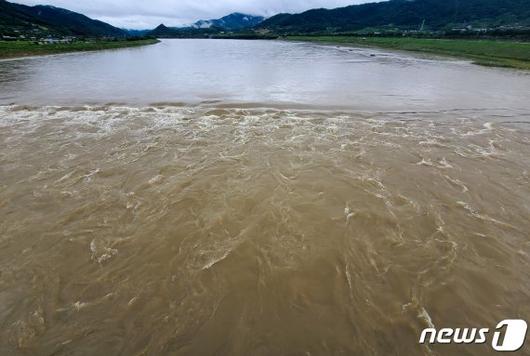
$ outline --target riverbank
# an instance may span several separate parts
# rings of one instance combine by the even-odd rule
[[[288,36],[284,39],[296,41],[305,41],[332,44],[348,45],[368,47],[377,47],[400,50],[420,52],[451,56],[469,59],[477,64],[487,66],[505,67],[530,70],[530,42],[520,42],[505,40],[471,40],[449,39],[435,39],[374,37],[332,36]]]
[[[52,44],[38,44],[31,41],[0,41],[0,59],[45,55],[87,51],[96,51],[101,50],[134,47],[156,44],[160,40],[152,39],[143,39],[141,40],[99,41],[101,40],[91,41],[82,41],[70,43]]]

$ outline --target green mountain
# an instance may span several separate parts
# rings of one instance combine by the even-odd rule
[[[421,28],[428,30],[447,30],[464,26],[485,27],[499,27],[503,26],[518,27],[530,27],[530,0],[391,0],[383,2],[355,5],[328,10],[324,9],[316,9],[293,15],[287,14],[281,14],[271,17],[258,25],[258,29],[269,30],[280,33],[291,33],[340,32],[357,31],[369,28],[374,29],[383,29],[388,28],[417,30]]]
[[[250,29],[263,21],[264,17],[248,15],[240,13],[233,13],[219,19],[207,20],[201,20],[188,27],[168,27],[162,24],[153,30],[147,33],[148,36],[160,38],[201,38],[210,37],[216,35],[220,35],[225,32],[236,32]]]
[[[259,16],[255,16],[236,12],[223,17],[219,19],[206,20],[202,20],[198,21],[190,27],[199,28],[206,28],[215,27],[223,29],[232,31],[236,30],[240,30],[253,27],[257,25],[263,21],[265,17]]]
[[[151,36],[159,38],[169,38],[177,36],[179,33],[177,28],[173,28],[165,26],[164,24],[160,24],[160,25],[148,33],[149,36]]]
[[[92,37],[124,37],[128,34],[126,32],[101,21],[91,19],[81,14],[64,9],[51,6],[27,6],[8,2],[4,0],[0,0],[0,35],[13,36],[21,36],[19,35],[42,37],[42,36],[53,35]]]
[[[145,34],[150,37],[163,38],[206,38],[212,35],[220,33],[224,29],[216,27],[200,28],[188,27],[180,28],[168,27],[163,24],[161,24],[153,30]]]

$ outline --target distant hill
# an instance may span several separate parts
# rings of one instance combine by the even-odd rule
[[[268,30],[280,33],[342,32],[361,30],[368,28],[383,28],[445,30],[457,27],[467,26],[484,27],[499,27],[505,25],[513,27],[530,27],[530,0],[391,0],[383,2],[349,6],[330,10],[324,9],[316,9],[293,15],[287,14],[280,14],[267,19],[257,26],[260,30]]]
[[[169,38],[173,37],[178,34],[177,29],[168,27],[163,24],[161,24],[147,34],[151,36],[159,38]]]
[[[163,24],[161,24],[153,30],[145,34],[150,37],[163,38],[206,38],[212,35],[218,34],[224,30],[217,27],[202,28],[186,27],[182,28],[168,27]]]
[[[263,21],[265,19],[260,16],[255,16],[238,13],[234,13],[218,19],[210,20],[201,20],[188,27],[168,27],[162,24],[146,34],[149,36],[160,38],[200,38],[209,37],[213,35],[218,35],[226,31],[230,32],[235,31],[243,31],[252,28]]]
[[[260,16],[256,16],[239,13],[233,13],[219,19],[205,20],[201,20],[197,22],[190,27],[195,28],[207,28],[214,27],[221,28],[225,30],[239,30],[253,27],[257,25],[263,21],[264,17]]]
[[[147,35],[151,30],[145,30],[127,29],[123,29],[129,36],[134,37],[143,37]]]
[[[124,37],[128,34],[126,32],[101,21],[91,19],[81,14],[64,9],[51,6],[43,6],[41,5],[32,7],[8,2],[4,0],[0,0],[0,35],[18,36],[22,35],[42,37],[48,35],[64,35],[94,37]]]

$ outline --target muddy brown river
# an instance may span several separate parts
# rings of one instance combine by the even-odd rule
[[[369,50],[269,41],[174,40],[146,48],[0,61],[0,355],[494,355],[489,334],[487,343],[479,345],[419,345],[423,328],[491,328],[503,319],[530,319],[530,76],[526,72],[478,67],[467,62]],[[518,354],[530,355],[528,340]]]

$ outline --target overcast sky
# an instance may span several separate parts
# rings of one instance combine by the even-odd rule
[[[166,26],[178,26],[190,24],[200,19],[207,19],[218,18],[233,12],[240,12],[257,15],[270,16],[282,12],[297,13],[308,9],[322,7],[331,8],[366,2],[368,0],[8,0],[29,5],[48,4],[82,13],[90,17],[98,19],[119,27],[135,29],[141,29],[152,28],[163,22]]]

